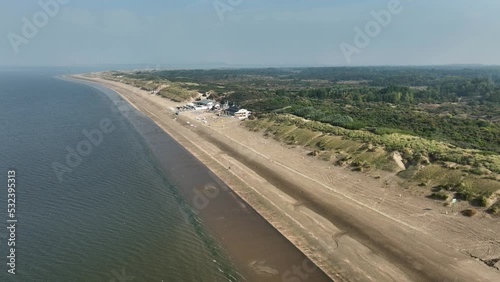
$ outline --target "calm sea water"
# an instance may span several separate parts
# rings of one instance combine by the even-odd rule
[[[174,184],[160,169],[142,135],[137,132],[130,120],[122,115],[123,110],[101,91],[92,87],[54,78],[52,73],[21,70],[14,71],[0,70],[0,198],[0,281],[226,281],[236,281],[237,273],[224,251],[213,239],[190,209]],[[7,244],[7,173],[9,169],[16,169],[16,275],[8,274],[7,258],[9,254]],[[102,134],[103,138],[95,144],[90,143],[82,131],[102,130],[102,123],[112,132]],[[66,160],[68,152],[79,149],[85,153],[79,163],[73,159]],[[54,169],[54,163],[58,163],[59,179]],[[132,110],[129,114],[141,116]]]

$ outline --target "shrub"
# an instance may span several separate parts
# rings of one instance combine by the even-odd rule
[[[487,207],[489,203],[489,199],[486,196],[482,195],[484,196],[480,196],[476,199],[477,201],[479,206],[483,207]]]
[[[307,154],[310,156],[314,156],[315,157],[320,155],[320,151],[316,150],[313,151]]]
[[[447,193],[441,191],[439,192],[435,192],[430,195],[429,198],[439,200],[447,200],[449,196]]]
[[[342,166],[346,165],[346,164],[350,163],[350,162],[352,159],[352,157],[348,155],[344,155],[346,156],[341,156],[337,161],[337,165]]]
[[[469,191],[465,190],[458,192],[455,194],[455,198],[461,200],[466,201],[470,201],[474,199],[475,195],[475,194]]]
[[[473,167],[475,168],[472,168],[468,170],[467,171],[473,174],[479,175],[483,175],[486,174],[484,170],[478,167]]]
[[[473,200],[476,196],[476,192],[475,194],[473,191],[472,183],[469,181],[463,181],[465,182],[461,182],[455,189],[456,193],[456,198],[462,200],[469,201]]]
[[[359,130],[364,128],[367,126],[362,122],[358,121],[354,121],[352,122],[347,123],[342,127],[344,127],[348,129],[355,130]]]
[[[498,201],[489,208],[488,211],[491,214],[496,215],[500,215],[500,200]]]

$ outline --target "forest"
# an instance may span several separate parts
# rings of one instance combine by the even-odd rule
[[[432,67],[351,67],[239,69],[139,71],[131,73],[114,73],[133,79],[152,81],[167,80],[174,83],[178,83],[187,89],[202,92],[210,92],[213,98],[247,108],[258,115],[273,113],[290,114],[348,129],[364,130],[378,134],[402,133],[450,143],[461,148],[481,150],[500,154],[500,67],[480,66],[434,66]]]

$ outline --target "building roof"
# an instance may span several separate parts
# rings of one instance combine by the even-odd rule
[[[227,112],[234,113],[238,112],[240,109],[240,108],[236,106],[232,106],[227,109],[226,110]]]

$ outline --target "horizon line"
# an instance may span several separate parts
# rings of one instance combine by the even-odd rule
[[[226,69],[251,69],[274,68],[278,69],[283,68],[352,68],[375,67],[500,67],[500,64],[463,63],[441,64],[395,64],[351,65],[336,65],[292,64],[286,65],[288,64],[238,64],[216,63],[176,63],[172,64],[146,63],[111,63],[109,64],[95,64],[81,65],[77,64],[71,65],[4,65],[0,64],[0,68],[71,68],[69,67],[78,68],[105,67],[110,66],[122,66],[137,67],[146,70],[165,70],[173,68],[174,69]]]

